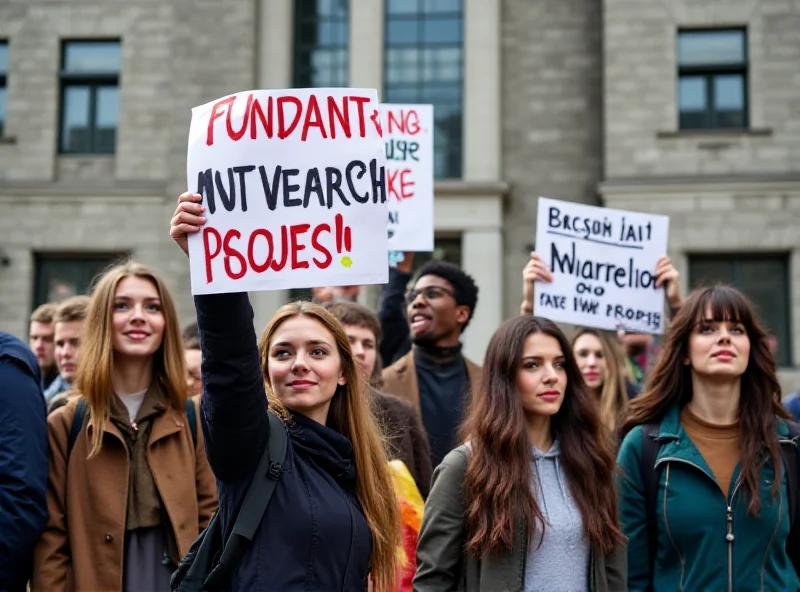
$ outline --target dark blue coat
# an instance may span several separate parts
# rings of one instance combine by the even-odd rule
[[[351,444],[342,434],[297,414],[290,426],[283,473],[250,549],[246,553],[234,577],[233,590],[252,592],[333,591],[365,591],[371,556],[371,533],[355,496],[355,471]],[[203,360],[202,371],[204,390],[201,401],[201,421],[208,459],[219,485],[220,514],[225,538],[231,532],[238,510],[269,437],[266,397],[253,322],[253,315],[247,293],[195,296]]]
[[[47,524],[48,518],[46,499],[48,450],[45,400],[42,395],[40,370],[35,356],[22,341],[6,333],[0,333],[0,592],[23,591],[30,573],[33,547]]]

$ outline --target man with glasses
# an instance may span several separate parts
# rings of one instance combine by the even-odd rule
[[[421,268],[413,287],[405,295],[406,321],[412,344],[412,350],[383,371],[384,391],[411,401],[419,411],[430,443],[432,466],[437,466],[448,452],[456,445],[457,431],[463,416],[470,391],[479,385],[481,369],[462,355],[460,337],[472,318],[477,302],[478,288],[473,279],[457,265],[443,261],[431,261]]]

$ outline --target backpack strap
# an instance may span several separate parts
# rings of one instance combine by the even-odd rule
[[[68,440],[67,459],[68,459],[76,441],[82,430],[85,420],[87,409],[87,403],[84,398],[80,398],[77,403],[73,417]]]
[[[184,408],[191,433],[195,449],[197,448],[198,439],[197,434],[197,417],[195,403],[192,398],[187,398]]]
[[[270,427],[268,446],[262,455],[235,522],[231,534],[225,543],[218,564],[212,571],[204,583],[204,588],[209,590],[226,589],[230,583],[234,572],[252,541],[259,526],[282,473],[282,466],[285,460],[288,435],[284,422],[269,410],[268,415]]]
[[[793,422],[788,422],[790,440],[782,440],[779,445],[784,467],[787,473],[787,493],[789,504],[790,532],[786,544],[786,551],[796,571],[800,572],[800,521],[797,520],[800,503],[798,492],[798,483],[800,479],[800,457],[797,440],[800,436],[800,426]]]
[[[642,434],[640,464],[640,471],[644,487],[646,505],[651,572],[653,572],[657,547],[657,537],[658,533],[657,522],[657,500],[659,480],[659,473],[655,468],[656,460],[662,444],[657,439],[661,424],[645,424],[642,429]]]

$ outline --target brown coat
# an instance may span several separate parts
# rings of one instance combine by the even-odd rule
[[[68,439],[77,402],[74,398],[48,416],[50,454],[47,496],[49,523],[36,546],[34,557],[35,564],[31,590],[35,592],[99,592],[118,591],[122,589],[126,511],[128,497],[129,457],[123,436],[111,422],[107,423],[100,455],[87,461],[93,424],[90,418],[75,443],[66,468]],[[147,459],[166,512],[170,519],[180,555],[184,556],[202,528],[206,527],[217,505],[216,482],[206,459],[199,419],[199,397],[195,397],[198,422],[196,449],[185,414],[170,407],[154,419],[148,445]]]
[[[418,377],[412,350],[389,367],[384,369],[382,375],[382,390],[388,393],[407,400],[414,405],[421,418]],[[465,357],[470,387],[470,396],[480,384],[482,369]]]
[[[427,437],[419,415],[411,403],[404,399],[374,390],[373,397],[378,417],[387,441],[389,456],[389,460],[397,459],[403,461],[414,480],[422,497],[426,498],[429,492],[432,473],[431,455]]]

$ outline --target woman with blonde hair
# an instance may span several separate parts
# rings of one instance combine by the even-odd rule
[[[75,398],[48,417],[50,451],[48,486],[49,523],[36,547],[32,590],[46,592],[57,590],[168,590],[172,571],[216,509],[216,486],[205,456],[201,434],[192,432],[186,410],[196,413],[193,400],[187,406],[186,375],[178,319],[173,300],[164,283],[152,270],[138,263],[128,262],[108,269],[95,286],[83,331],[82,351],[74,384]]]
[[[268,413],[273,412],[283,421],[288,433],[285,461],[276,488],[252,542],[233,573],[232,591],[312,590],[366,591],[371,580],[376,592],[389,592],[393,588],[399,555],[400,519],[383,443],[371,410],[365,382],[360,376],[348,339],[338,321],[320,305],[302,302],[285,305],[275,313],[257,346],[253,323],[253,312],[246,292],[195,296],[202,351],[202,422],[210,464],[220,485],[220,515],[224,538],[230,534],[240,506],[271,434]],[[181,194],[171,225],[171,234],[184,252],[188,253],[187,234],[199,231],[205,222],[199,194]]]
[[[621,347],[615,336],[611,337],[605,332],[595,329],[583,327],[576,330],[571,340],[571,345],[586,386],[592,392],[599,403],[600,419],[612,433],[616,433],[618,422],[627,406],[628,397],[626,388]]]

